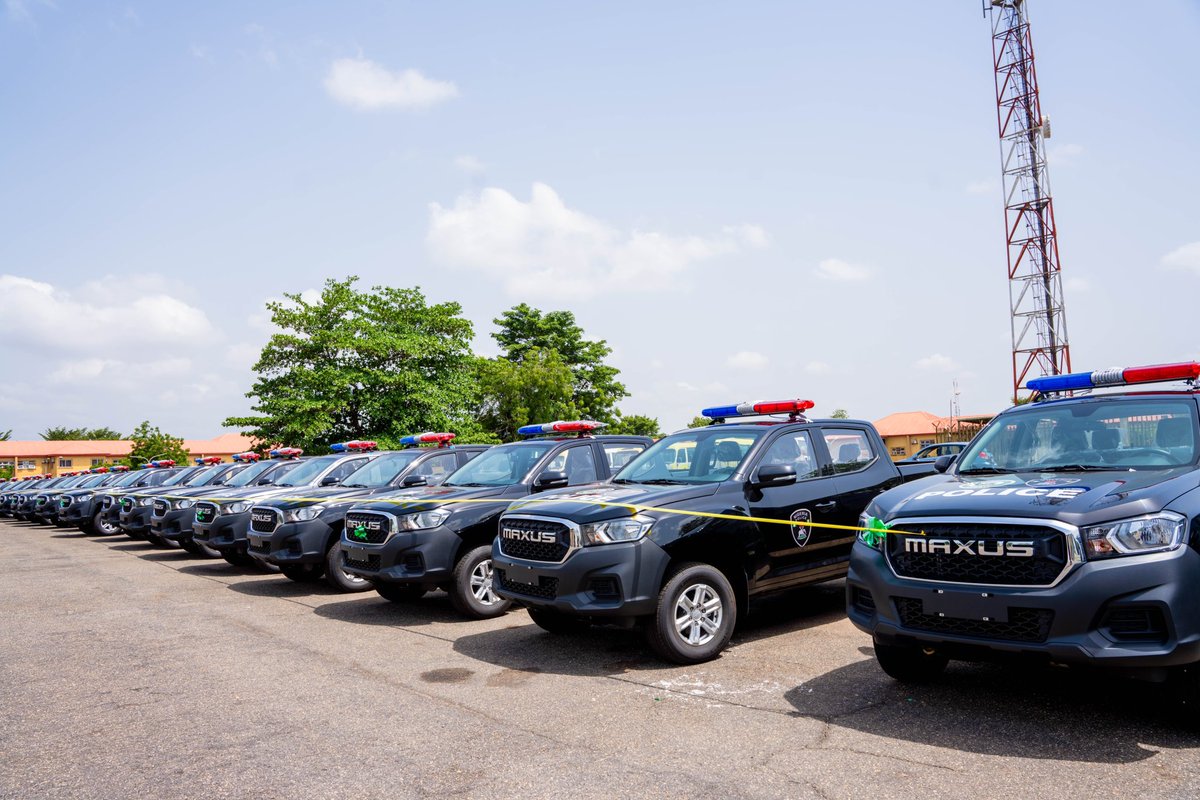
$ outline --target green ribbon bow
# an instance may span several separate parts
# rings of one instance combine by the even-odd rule
[[[877,547],[882,543],[890,527],[877,517],[871,517],[868,522],[867,529],[862,532],[861,537],[863,542],[871,547]]]

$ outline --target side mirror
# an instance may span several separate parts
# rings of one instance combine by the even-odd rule
[[[333,486],[338,484],[341,482],[339,478],[332,476],[327,476],[320,482],[320,486]]]
[[[938,456],[934,462],[934,470],[939,473],[945,473],[949,468],[958,458],[958,454]]]
[[[400,485],[405,488],[411,487],[424,486],[428,486],[428,481],[427,476],[411,474],[403,478]]]
[[[538,475],[534,482],[533,487],[534,491],[543,491],[554,489],[567,487],[569,482],[567,473],[558,471],[544,471]]]
[[[257,481],[256,484],[260,486],[265,485],[270,485],[274,482],[269,478],[265,478]]]
[[[751,482],[756,487],[782,486],[794,483],[797,479],[796,469],[790,465],[770,464],[759,468],[756,479]]]

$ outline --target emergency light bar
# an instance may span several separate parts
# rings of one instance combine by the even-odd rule
[[[412,446],[418,446],[422,444],[436,444],[440,447],[446,447],[457,435],[453,433],[438,433],[428,432],[415,435],[404,436],[399,439],[399,443],[403,446],[407,447]]]
[[[576,421],[557,421],[550,423],[528,425],[518,428],[517,434],[524,436],[531,436],[558,433],[585,433],[605,427],[605,423],[587,420],[578,420]]]
[[[197,457],[194,459],[196,464],[203,465],[207,464],[210,465],[222,463],[222,459],[218,456],[212,456],[210,457]]]
[[[1195,380],[1200,377],[1200,362],[1180,362],[1168,364],[1125,368],[1116,367],[1092,372],[1063,374],[1038,378],[1027,381],[1025,388],[1043,394],[1101,387],[1178,380]]]
[[[367,441],[353,440],[343,443],[338,443],[330,445],[330,451],[335,452],[362,451],[377,450],[377,443],[374,441]]]
[[[117,472],[122,472],[129,471],[130,467],[123,465],[117,465],[110,467],[110,471]]]
[[[723,419],[731,417],[767,415],[784,413],[798,414],[815,406],[812,400],[796,400],[761,402],[753,403],[745,402],[734,405],[708,408],[701,411],[701,415],[712,419]]]
[[[148,466],[154,468],[167,468],[176,466],[177,461],[166,459],[168,460],[153,460],[149,462]]]
[[[258,453],[250,452],[240,453],[234,454],[230,457],[236,462],[257,462],[261,457]]]
[[[280,448],[271,450],[269,454],[271,458],[296,458],[303,454],[303,449],[299,448],[292,448]]]

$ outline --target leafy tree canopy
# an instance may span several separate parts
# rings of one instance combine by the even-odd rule
[[[607,433],[633,435],[640,435],[658,438],[662,436],[658,419],[640,415],[622,415],[618,420],[607,428],[604,432]]]
[[[834,410],[830,416],[830,418],[835,419],[849,419],[849,414],[845,409],[839,408]]]
[[[143,421],[130,435],[133,444],[126,462],[133,467],[140,467],[149,460],[158,459],[171,459],[182,465],[188,464],[189,454],[184,448],[182,439],[163,432],[158,427],[152,426],[149,421]]]
[[[48,441],[91,440],[118,440],[124,438],[119,432],[107,427],[91,428],[73,428],[62,426],[58,427],[52,427],[39,434],[42,439]]]
[[[10,440],[12,431],[11,429],[4,431],[0,431],[0,441],[6,441]]]
[[[695,416],[687,426],[689,428],[695,428],[706,427],[712,423],[712,420],[703,416]]]
[[[483,426],[504,441],[515,440],[518,427],[536,422],[548,422],[581,416],[574,402],[574,382],[572,370],[555,350],[535,348],[526,349],[521,360],[511,361],[505,358],[479,359],[477,367],[480,399],[479,419]]]
[[[368,291],[355,291],[356,275],[340,280],[328,279],[317,302],[308,303],[298,294],[285,294],[285,301],[267,303],[273,323],[282,330],[267,342],[254,369],[259,375],[247,397],[255,399],[255,416],[226,418],[224,426],[241,428],[260,441],[302,447],[317,453],[331,442],[367,437],[384,441],[427,430],[472,431],[469,416],[475,397],[471,323],[462,317],[459,303],[429,304],[419,288],[410,289],[375,286]]]
[[[520,363],[534,350],[556,352],[573,376],[573,402],[579,416],[613,424],[618,417],[617,403],[629,394],[624,385],[617,380],[619,370],[603,362],[612,351],[605,341],[586,339],[572,312],[564,311],[543,312],[523,303],[506,311],[493,322],[501,329],[492,335],[504,350],[503,359]]]

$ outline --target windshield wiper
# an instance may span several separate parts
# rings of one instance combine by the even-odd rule
[[[484,487],[498,485],[496,484],[491,484],[475,482],[466,482],[462,483],[455,483],[451,484],[447,483],[446,485],[450,486],[463,487]]]
[[[1112,465],[1075,464],[1063,464],[1032,468],[1028,471],[1035,472],[1063,472],[1086,471],[1111,471],[1115,469],[1121,469]]]
[[[684,480],[665,478],[655,478],[637,481],[638,483],[654,485],[677,485],[686,484],[689,482]]]
[[[628,484],[635,482],[628,479],[617,478],[613,478],[611,482],[618,484]]]
[[[355,484],[341,484],[342,488],[372,488],[366,485],[354,483]]]
[[[996,467],[982,466],[967,469],[959,470],[958,474],[1008,474],[1018,471],[1016,470]]]

